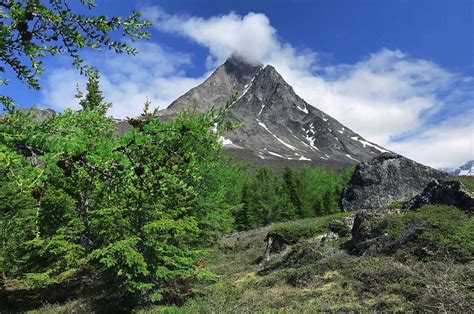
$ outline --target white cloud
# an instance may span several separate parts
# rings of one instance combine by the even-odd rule
[[[77,71],[70,68],[60,67],[49,72],[49,74],[46,79],[42,92],[43,92],[43,103],[47,106],[51,105],[56,108],[64,109],[68,108],[75,109],[79,109],[78,101],[75,97],[76,93],[76,85],[85,86],[86,77],[78,75]]]
[[[282,73],[294,87],[297,93],[310,103],[339,120],[365,137],[381,145],[389,145],[391,136],[419,127],[425,122],[420,115],[426,111],[440,107],[443,101],[436,96],[438,92],[453,84],[457,80],[456,76],[444,70],[435,64],[424,60],[412,60],[399,51],[393,51],[384,49],[379,52],[371,55],[368,59],[352,65],[337,65],[327,69],[318,76],[307,70],[299,70],[287,69],[286,73]]]
[[[414,137],[391,143],[390,148],[410,158],[425,164],[428,164],[436,168],[453,167],[457,167],[465,163],[466,161],[474,159],[474,111],[470,111],[464,116],[453,118],[445,121],[439,125],[421,132]]]
[[[136,45],[139,52],[136,56],[132,57],[126,55],[106,54],[88,56],[87,61],[101,70],[100,86],[104,93],[106,100],[112,102],[113,106],[107,113],[117,118],[123,118],[127,116],[135,116],[141,113],[146,97],[152,102],[152,107],[166,108],[171,102],[191,88],[199,84],[207,77],[208,73],[198,78],[187,77],[182,68],[191,64],[190,56],[185,54],[166,51],[156,44],[152,43],[140,43]],[[64,67],[53,70],[47,78],[43,92],[44,96],[43,103],[52,105],[61,110],[66,108],[79,109],[78,100],[74,98],[76,91],[76,84],[79,84],[81,91],[85,90],[86,77],[81,76],[73,69]]]
[[[473,145],[474,139],[472,114],[467,115],[463,120],[451,112],[461,113],[473,107],[472,92],[473,79],[447,70],[432,61],[413,58],[402,51],[383,49],[354,64],[339,64],[327,65],[319,63],[317,51],[300,50],[279,39],[267,16],[251,12],[244,16],[233,13],[207,18],[168,14],[155,6],[142,10],[158,30],[189,38],[209,51],[207,63],[208,69],[212,70],[234,52],[251,62],[260,62],[273,65],[302,98],[311,104],[329,114],[367,139],[421,162],[434,166],[456,166],[468,159],[474,159]],[[166,50],[154,43],[143,43],[138,46],[139,54],[133,58],[111,54],[105,56],[90,58],[93,64],[98,65],[102,75],[101,84],[107,99],[115,104],[110,113],[116,117],[133,116],[140,113],[146,96],[157,106],[163,108],[191,88],[202,82],[211,73],[205,73],[199,78],[188,77],[183,69],[191,65],[190,55]],[[60,68],[49,75],[44,100],[61,108],[74,103],[75,83],[80,81],[83,86],[84,79],[74,75],[74,71]],[[427,124],[438,112],[446,112],[438,124]],[[392,138],[412,132],[415,136],[405,136],[396,141]]]
[[[144,17],[150,20],[159,30],[177,33],[189,37],[199,44],[208,47],[212,56],[214,61],[219,63],[226,59],[234,51],[250,62],[258,62],[264,58],[267,54],[275,49],[278,43],[275,37],[276,31],[270,24],[269,20],[264,14],[250,13],[243,17],[231,12],[227,15],[223,15],[206,19],[199,17],[191,17],[172,15],[168,14],[156,6],[149,7],[144,10]]]

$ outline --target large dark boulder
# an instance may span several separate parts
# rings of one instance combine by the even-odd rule
[[[423,191],[424,187],[433,179],[443,179],[447,178],[447,174],[415,162],[397,154],[388,152],[381,154],[369,161],[358,164],[354,173],[341,195],[340,202],[341,210],[346,211],[376,209],[384,207],[398,201],[406,201]]]
[[[458,181],[443,181],[433,180],[427,185],[421,193],[403,205],[402,209],[407,210],[415,210],[426,204],[436,204],[451,205],[466,211],[473,212],[474,210],[474,194],[468,190]]]

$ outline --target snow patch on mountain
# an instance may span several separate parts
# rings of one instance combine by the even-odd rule
[[[386,152],[390,152],[389,151],[382,148],[376,145],[364,140],[360,139],[356,136],[355,137],[351,137],[351,139],[359,142],[362,143],[364,148],[366,147],[366,145],[374,148],[380,152],[382,153]]]
[[[229,139],[227,139],[222,136],[219,137],[219,142],[225,147],[231,147],[238,148],[242,149],[242,147],[235,144]]]
[[[269,130],[267,126],[258,119],[256,119],[258,123],[258,125],[262,127],[276,139],[282,144],[294,151],[298,149],[297,148],[285,142],[279,138]]]
[[[306,105],[305,104],[303,108],[302,108],[297,105],[295,105],[297,108],[298,109],[306,114],[310,113],[309,112],[307,108],[306,109]]]

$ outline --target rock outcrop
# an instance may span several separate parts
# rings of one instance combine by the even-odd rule
[[[421,193],[403,205],[402,210],[415,210],[426,204],[436,204],[451,205],[466,211],[474,212],[474,194],[468,190],[458,181],[441,181],[433,180],[425,187]]]
[[[383,153],[369,161],[359,164],[349,182],[341,195],[340,202],[341,210],[346,211],[376,209],[383,208],[397,201],[406,201],[421,193],[428,183],[433,179],[443,179],[447,178],[447,174],[415,162],[409,159],[394,153]]]
[[[387,215],[397,215],[397,211],[387,210],[378,211],[374,210],[369,211],[359,211],[356,215],[352,232],[352,239],[346,244],[346,248],[353,254],[369,256],[375,256],[383,254],[392,254],[400,248],[410,242],[416,241],[419,234],[429,226],[428,220],[417,220],[411,221],[396,237],[390,237],[385,234],[383,228],[383,220],[387,218]]]

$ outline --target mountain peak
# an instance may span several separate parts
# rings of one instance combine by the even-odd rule
[[[192,89],[172,103],[167,109],[160,111],[161,116],[171,115],[196,104],[199,111],[205,111],[213,106],[224,104],[229,97],[237,91],[240,95],[233,105],[228,118],[241,123],[242,127],[224,133],[222,139],[225,149],[236,157],[256,164],[265,164],[279,168],[288,165],[296,167],[306,163],[340,170],[351,164],[369,160],[386,150],[370,142],[318,109],[310,105],[297,95],[293,89],[272,65],[253,64],[234,54],[228,59],[202,84]]]
[[[226,60],[224,64],[232,64],[236,66],[257,66],[261,67],[264,65],[259,62],[257,62],[251,61],[235,52],[233,53],[232,53],[230,57]]]
[[[263,68],[263,64],[257,63],[252,63],[247,61],[242,57],[238,55],[234,54],[226,60],[224,64],[219,67],[216,71],[216,74],[220,74],[222,68],[229,77],[236,79],[240,83],[245,85],[249,83],[249,80],[253,79],[258,72]]]
[[[262,64],[252,64],[248,62],[243,58],[235,54],[230,57],[220,66],[216,70],[211,76],[200,85],[192,89],[176,100],[165,110],[159,112],[160,115],[164,115],[175,114],[195,104],[198,111],[206,111],[212,107],[221,105],[225,103],[229,97],[236,93],[242,94],[246,88],[251,82],[262,68]]]

